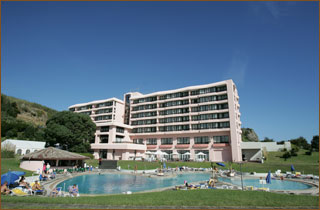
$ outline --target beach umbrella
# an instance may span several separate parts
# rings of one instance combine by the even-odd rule
[[[215,163],[220,166],[225,167],[225,164],[221,163]]]
[[[203,156],[207,155],[201,152],[200,152],[195,155],[197,156],[202,155]]]
[[[295,166],[291,165],[291,171],[295,171],[294,167]]]
[[[270,169],[266,178],[266,182],[267,184],[271,184],[271,174]]]
[[[162,155],[163,154],[162,151],[158,150],[153,154],[158,155]]]
[[[1,176],[1,186],[6,180],[8,183],[8,185],[12,184],[17,180],[19,179],[19,175],[16,173],[14,173],[10,171],[9,172],[2,175]]]
[[[11,173],[13,173],[19,176],[22,176],[26,174],[26,172],[20,171],[11,171]]]
[[[191,155],[191,153],[189,152],[187,152],[182,155]]]

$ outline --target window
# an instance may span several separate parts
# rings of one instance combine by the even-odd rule
[[[108,143],[108,137],[110,136],[106,135],[100,135],[100,143]]]
[[[30,152],[29,148],[27,151],[26,149],[26,154],[29,154]]]
[[[159,123],[167,123],[180,122],[184,122],[189,121],[189,116],[184,116],[180,117],[176,117],[162,118],[159,119]]]
[[[116,132],[120,133],[124,133],[124,128],[120,127],[116,127]]]
[[[111,106],[113,105],[113,101],[109,101],[111,102],[106,102],[97,104],[96,106],[97,108]]]
[[[111,120],[112,119],[112,115],[105,115],[103,116],[99,116],[94,118],[96,122],[97,121],[108,120]]]
[[[86,105],[88,106],[83,106],[78,108],[78,111],[91,109],[92,107],[92,105]]]
[[[227,112],[223,113],[219,113],[207,114],[196,115],[192,116],[192,121],[208,120],[213,119],[222,119],[227,118],[229,117],[229,113]]]
[[[151,138],[147,139],[147,143],[146,141],[147,145],[157,145],[157,139],[155,138]]]
[[[113,112],[112,111],[112,108],[107,108],[109,109],[104,109],[98,110],[94,113],[96,114],[109,113]]]
[[[203,158],[208,161],[209,161],[209,151],[207,150],[195,150],[195,157],[199,159],[200,157],[202,159]],[[204,153],[204,155],[196,155],[200,153]]]
[[[116,135],[116,143],[122,143],[122,142],[124,138],[125,137],[121,136]]]
[[[74,112],[75,110],[75,108],[71,108],[68,110]]]
[[[196,124],[192,124],[192,130],[196,130],[209,129],[214,129],[225,128],[229,128],[230,126],[229,127],[229,122],[215,122],[213,123],[204,123]]]
[[[145,110],[152,109],[156,109],[157,108],[157,104],[150,104],[146,105],[142,105],[138,106],[132,108],[133,111]]]
[[[164,159],[165,158],[168,160],[173,160],[173,151],[171,150],[161,150],[161,152],[163,152],[169,155],[164,155]]]
[[[174,125],[172,126],[160,126],[159,129],[160,132],[177,131],[188,130],[190,130],[190,129],[189,125]]]
[[[190,138],[188,137],[181,137],[177,138],[177,144],[190,144]]]
[[[213,139],[213,143],[229,143],[229,136],[214,136]]]
[[[187,91],[185,92],[181,92],[169,94],[163,95],[158,98],[161,100],[163,100],[173,98],[184,97],[189,96],[189,92]]]
[[[228,103],[225,103],[221,104],[216,104],[204,105],[196,107],[192,107],[191,110],[193,112],[199,112],[204,111],[215,110],[228,109]]]
[[[160,103],[160,106],[158,107],[164,108],[162,107],[167,107],[176,106],[189,104],[189,100],[187,99],[188,100],[184,100],[172,101],[164,103]]]
[[[177,152],[179,155],[179,160],[189,160],[190,158],[190,151],[188,150],[177,150]]]
[[[143,139],[133,139],[133,143],[136,144],[144,144],[143,141]]]
[[[22,154],[22,150],[20,149],[18,149],[17,152],[18,155],[21,155]]]
[[[109,126],[103,126],[100,128],[100,132],[109,132]]]
[[[133,104],[143,103],[148,102],[157,101],[157,97],[155,96],[151,97],[144,98],[133,100]]]
[[[203,136],[201,137],[195,137],[194,140],[195,144],[209,144],[210,140],[209,142],[209,137],[207,136]]]
[[[155,111],[151,112],[144,112],[140,113],[132,114],[132,118],[139,118],[148,117],[157,116],[157,112]]]
[[[161,144],[164,145],[168,145],[173,144],[172,138],[161,138]]]
[[[156,132],[156,127],[143,127],[141,128],[135,128],[131,131],[134,133],[151,133]]]
[[[132,120],[131,125],[141,125],[156,124],[157,123],[156,119],[149,119],[147,120],[141,120],[133,121]]]
[[[87,111],[85,112],[81,112],[81,114],[91,115],[92,112],[91,111]]]
[[[197,90],[191,91],[191,95],[199,95],[208,93],[217,92],[226,91],[227,89],[226,85],[222,85],[224,86],[220,86],[207,88]]]
[[[181,108],[179,109],[172,109],[161,111],[158,113],[161,115],[167,115],[178,114],[189,113],[189,108]]]

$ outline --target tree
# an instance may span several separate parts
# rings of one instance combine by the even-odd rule
[[[296,145],[297,147],[302,148],[307,150],[309,149],[309,145],[307,141],[304,137],[300,137],[296,139],[292,139],[288,141],[292,142],[290,143]]]
[[[255,142],[259,141],[258,135],[255,132],[252,128],[241,128],[242,132],[242,141],[244,142],[248,142],[255,141]]]
[[[68,111],[64,111],[54,114],[46,123],[45,136],[46,142],[48,146],[53,146],[58,143],[65,149],[74,152],[88,152],[90,149],[90,143],[94,141],[94,134],[96,130],[96,127],[89,116],[84,114],[75,113]]]
[[[319,151],[319,135],[316,135],[315,137],[314,135],[311,141],[311,148],[315,150],[315,151]]]
[[[265,137],[263,141],[262,139],[262,142],[274,142],[274,140],[267,137]]]

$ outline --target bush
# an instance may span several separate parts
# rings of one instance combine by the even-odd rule
[[[94,159],[94,155],[90,153],[76,153],[87,157],[89,157],[90,159]]]
[[[285,152],[282,157],[283,158],[286,160],[291,157],[291,154],[289,152]]]
[[[308,155],[312,155],[312,151],[310,150],[311,151],[306,151],[305,154]]]
[[[15,158],[15,151],[7,150],[1,150],[1,158]]]

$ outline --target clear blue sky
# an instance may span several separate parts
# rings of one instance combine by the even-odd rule
[[[313,2],[2,2],[1,33],[1,91],[5,94],[45,105],[57,110],[66,110],[70,105],[113,97],[123,99],[123,94],[130,91],[137,91],[147,93],[215,82],[232,78],[238,87],[242,126],[255,129],[260,139],[267,137],[280,141],[303,136],[309,141],[319,130],[319,2]]]

